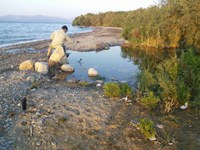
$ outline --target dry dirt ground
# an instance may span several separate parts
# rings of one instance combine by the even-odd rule
[[[186,121],[180,118],[174,118],[167,115],[157,115],[159,119],[153,118],[151,113],[143,109],[134,102],[128,102],[118,99],[112,100],[104,97],[102,87],[97,87],[95,83],[88,86],[80,86],[79,83],[71,81],[64,81],[54,80],[45,75],[38,74],[32,71],[23,72],[18,70],[20,62],[24,61],[31,58],[38,61],[47,61],[46,54],[49,41],[40,41],[31,43],[6,47],[0,49],[0,136],[0,150],[7,150],[15,149],[20,150],[33,150],[37,149],[58,150],[94,150],[98,149],[103,150],[135,150],[160,149],[164,150],[169,149],[194,149],[200,145],[199,128],[199,124],[192,121],[199,118],[199,111],[196,112],[197,115],[192,118],[189,114],[185,116]],[[69,45],[69,49],[80,50],[93,50],[102,49],[106,46],[116,45],[120,45],[123,41],[120,36],[122,30],[118,28],[104,28],[100,27],[94,29],[94,32],[71,36],[81,42],[73,45]],[[138,118],[150,117],[156,121],[157,120],[156,124],[163,124],[165,128],[161,129],[156,128],[158,134],[156,141],[149,141],[132,125],[140,119]],[[27,110],[22,112],[21,99],[27,97]],[[32,48],[36,50],[33,54],[23,49]],[[17,53],[6,53],[11,49],[17,49]],[[181,115],[186,114],[183,110]],[[185,128],[185,132],[181,131]]]

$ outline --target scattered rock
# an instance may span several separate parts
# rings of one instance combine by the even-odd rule
[[[155,141],[156,139],[156,137],[152,137],[148,139],[151,141]]]
[[[46,62],[36,62],[35,65],[35,71],[42,74],[47,74],[48,72],[48,63]]]
[[[27,121],[22,121],[21,124],[22,125],[24,126],[27,125]]]
[[[98,76],[98,71],[93,68],[90,68],[88,71],[88,76],[89,76],[93,77]]]
[[[57,50],[54,50],[54,51],[51,55],[49,60],[56,62],[60,64],[68,64],[68,60],[65,54],[64,50],[62,46],[60,46],[55,49]]]
[[[74,72],[74,67],[71,66],[67,64],[65,64],[61,66],[61,70],[67,72]]]
[[[36,141],[35,144],[35,145],[40,146],[41,144],[41,142],[40,141]]]
[[[161,124],[157,124],[156,127],[160,129],[163,129],[165,127]]]
[[[19,70],[34,70],[34,62],[31,60],[27,60],[23,62],[22,62],[19,67]]]

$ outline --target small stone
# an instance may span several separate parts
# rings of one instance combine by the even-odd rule
[[[89,76],[93,77],[98,76],[98,71],[93,68],[90,68],[88,71],[88,76]]]
[[[27,121],[22,121],[21,124],[22,125],[24,126],[27,125]]]
[[[39,112],[36,112],[37,117],[38,116],[39,116],[43,115]]]
[[[163,129],[164,126],[161,124],[157,124],[156,127],[160,129]]]
[[[67,72],[74,72],[75,68],[74,70],[74,67],[73,67],[68,64],[64,64],[61,66],[61,70]]]
[[[52,146],[56,146],[56,142],[53,142],[52,140],[51,144]]]
[[[172,146],[173,144],[173,142],[169,142],[168,145]]]
[[[154,137],[149,138],[150,141],[155,141],[157,139]]]
[[[41,142],[40,141],[36,141],[35,145],[40,146],[41,144]]]
[[[37,89],[34,88],[32,89],[31,90],[31,91],[35,91]]]

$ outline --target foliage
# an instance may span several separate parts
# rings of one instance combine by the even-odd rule
[[[157,47],[158,48],[169,47],[178,48],[176,47],[186,48],[192,46],[200,49],[200,14],[199,10],[200,10],[199,0],[160,0],[157,6],[152,6],[148,8],[144,9],[138,9],[133,11],[121,12],[123,11],[115,12],[108,12],[96,14],[91,14],[91,13],[77,17],[73,20],[73,25],[86,26],[111,26],[120,27],[124,28],[123,37],[128,40],[135,43],[137,45]]]
[[[119,98],[120,96],[120,89],[117,83],[106,83],[106,85],[105,83],[103,87],[104,93],[104,95],[109,98]]]
[[[178,66],[177,59],[173,57],[173,58],[166,60],[163,62],[159,64],[158,64],[156,72],[157,83],[159,86],[161,91],[160,96],[162,100],[163,111],[166,112],[170,112],[175,107],[178,105],[177,88],[178,70]]]
[[[173,56],[170,58],[164,59],[160,62],[152,65],[154,69],[146,69],[146,65],[141,68],[142,70],[138,77],[138,91],[136,97],[138,102],[139,102],[145,107],[150,109],[152,105],[150,99],[156,100],[155,96],[158,96],[160,100],[159,102],[163,112],[170,112],[180,104],[182,105],[186,102],[192,103],[194,107],[195,106],[200,106],[200,99],[199,101],[200,95],[200,61],[198,52],[194,49],[187,49],[179,56],[181,57]]]
[[[79,84],[81,86],[87,86],[91,85],[91,83],[86,81],[80,81]]]
[[[146,88],[150,89],[156,82],[156,81],[153,77],[152,73],[149,73],[151,72],[147,69],[144,69],[138,76],[139,83],[140,85],[140,89],[141,89],[145,90]]]
[[[188,93],[182,96],[183,98],[184,96],[187,101],[190,97],[191,99],[191,100],[197,103],[199,103],[200,99],[200,57],[196,50],[190,49],[187,51],[182,53],[180,62],[179,67],[179,80],[182,80],[182,82],[179,89],[181,93],[181,90],[186,92]]]
[[[40,84],[38,82],[34,81],[35,82],[32,82],[30,89],[37,89],[38,88]]]
[[[133,95],[132,88],[127,84],[129,83],[122,83],[118,84],[118,85],[120,89],[120,96],[122,97],[126,97],[130,99],[134,96]]]
[[[156,132],[154,128],[154,122],[149,119],[145,118],[142,118],[140,121],[139,126],[141,133],[145,135],[145,137],[150,138],[154,138],[156,134]]]
[[[140,104],[146,108],[150,110],[154,108],[158,105],[159,99],[158,97],[154,95],[152,91],[149,91],[147,95],[142,97],[139,101]]]
[[[131,87],[126,83],[115,83],[112,82],[104,84],[103,89],[104,91],[104,95],[109,98],[119,98],[126,97],[131,99],[133,95],[133,93]]]

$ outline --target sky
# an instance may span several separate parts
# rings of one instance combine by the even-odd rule
[[[0,0],[0,16],[9,15],[43,15],[57,17],[69,19],[73,19],[77,16],[88,13],[96,13],[110,11],[123,11],[134,10],[140,8],[145,8],[150,6],[151,5],[155,5],[157,0]]]

